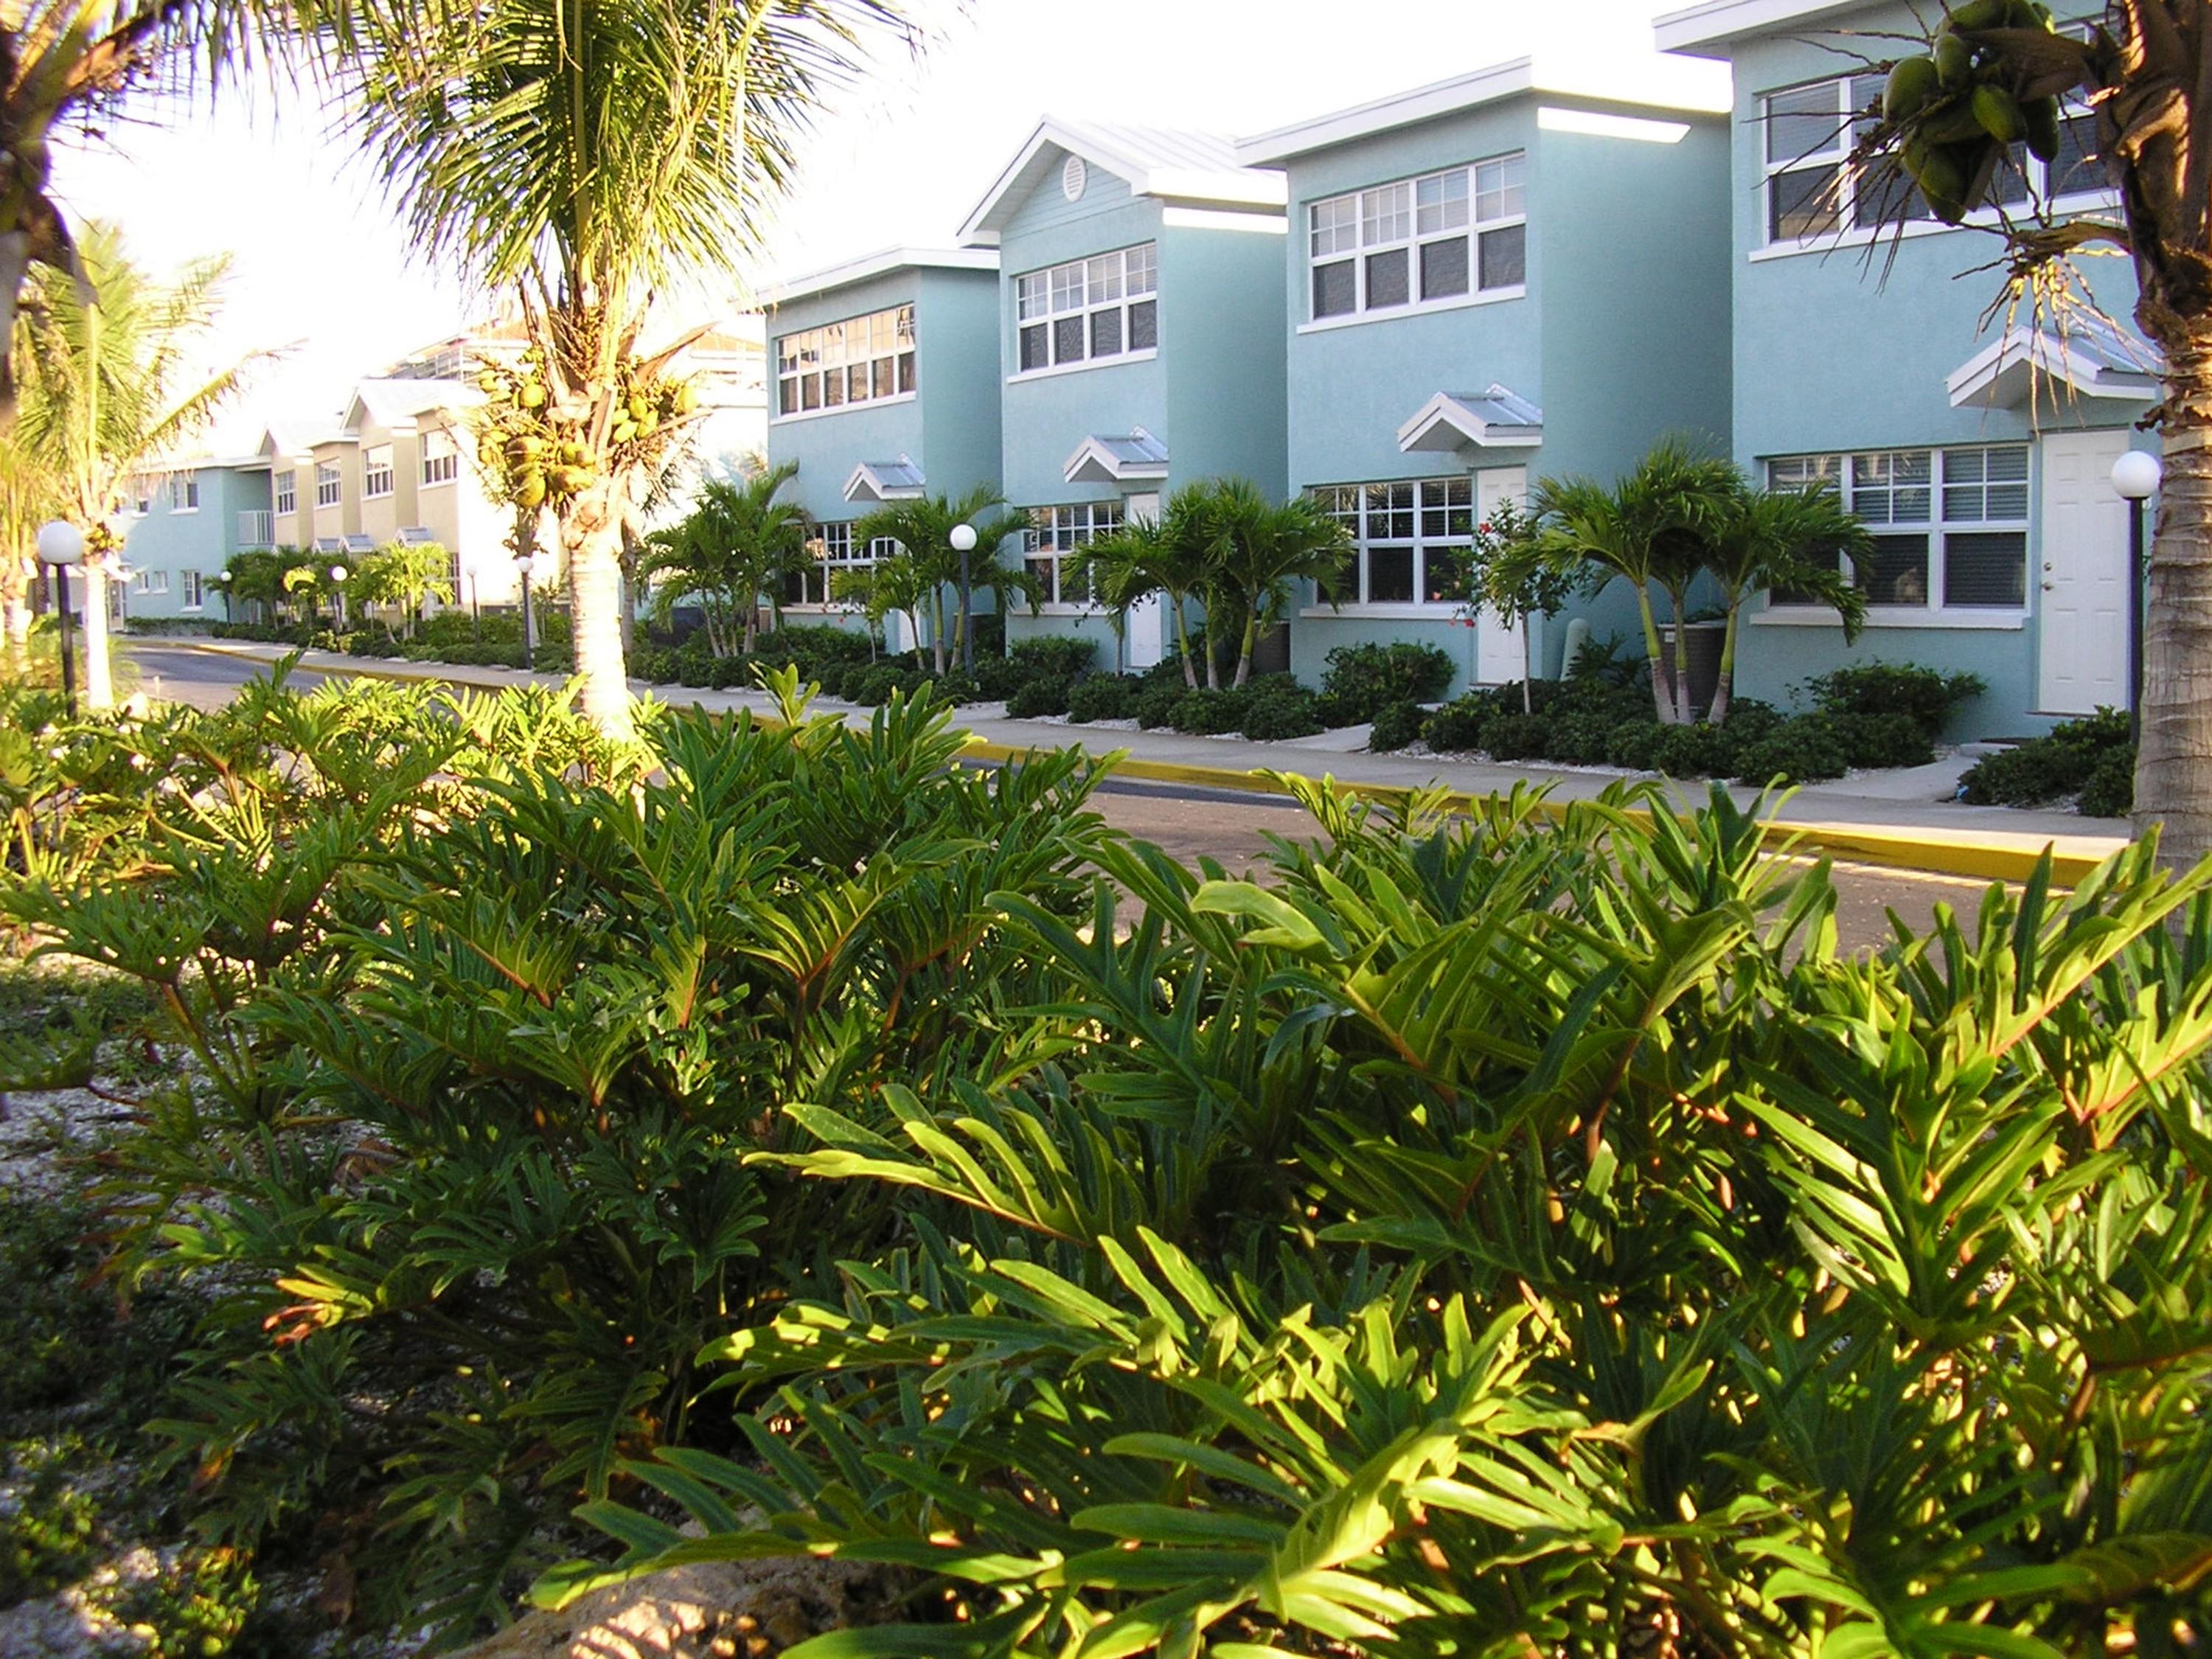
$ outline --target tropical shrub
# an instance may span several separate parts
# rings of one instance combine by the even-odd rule
[[[1343,716],[1332,723],[1355,724],[1372,720],[1381,709],[1394,702],[1428,703],[1440,697],[1455,673],[1449,656],[1436,646],[1403,642],[1337,647],[1328,653],[1321,689],[1330,705],[1330,714]]]
[[[1983,757],[1961,776],[1961,798],[1975,805],[2041,805],[2081,793],[2102,769],[2108,770],[2094,797],[2094,805],[2110,808],[2118,799],[2112,772],[2124,764],[2131,780],[2135,746],[2125,712],[2106,708],[2088,717],[2057,723],[2048,735]],[[2124,799],[2132,803],[2132,782]]]
[[[1373,718],[1368,747],[1373,752],[1394,752],[1404,749],[1423,736],[1423,729],[1430,713],[1419,703],[1404,701],[1387,704],[1376,711]]]
[[[1248,702],[1247,694],[1242,690],[1202,688],[1184,692],[1173,707],[1169,723],[1178,732],[1197,735],[1235,733],[1241,730]]]
[[[1248,681],[1239,729],[1246,738],[1257,741],[1282,741],[1312,735],[1328,729],[1320,713],[1320,699],[1286,677],[1268,677]]]
[[[1140,728],[1147,730],[1171,727],[1177,710],[1188,693],[1178,672],[1172,681],[1164,680],[1148,684],[1136,699],[1133,713]]]
[[[1145,683],[1133,677],[1113,675],[1091,675],[1075,682],[1069,690],[1066,713],[1071,723],[1133,719]]]
[[[1903,715],[1911,718],[1930,742],[1940,738],[1957,709],[1988,689],[1982,677],[1970,672],[1947,672],[1917,665],[1870,662],[1848,665],[1813,678],[1805,685],[1818,708],[1834,714],[1850,716]]]
[[[2076,802],[2077,811],[2088,817],[2124,818],[2133,811],[2136,766],[2135,748],[2132,744],[2107,751],[2098,762],[2082,787]]]
[[[1006,656],[989,658],[979,656],[975,660],[974,674],[986,697],[993,700],[1009,699],[1024,685],[1037,680],[1070,680],[1094,671],[1098,650],[1097,641],[1082,635],[1049,635],[1016,641]]]
[[[1717,751],[1698,769],[1710,774],[1722,769],[1733,769],[1743,782],[1760,787],[1771,783],[1796,784],[1842,777],[1853,763],[1840,724],[1818,714],[1786,719],[1764,736],[1735,748],[1732,755],[1723,761]],[[1705,728],[1678,728],[1685,734]]]
[[[1069,711],[1071,693],[1075,682],[1067,677],[1051,675],[1028,680],[1018,685],[1006,701],[1006,713],[1012,718],[1036,718],[1066,714]]]

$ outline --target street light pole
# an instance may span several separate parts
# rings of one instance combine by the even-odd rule
[[[83,535],[73,524],[58,519],[41,526],[35,537],[37,556],[52,568],[59,622],[61,678],[66,712],[72,720],[77,714],[77,704],[67,570],[82,560],[85,544]]]
[[[964,678],[972,672],[972,611],[969,555],[977,544],[978,536],[974,526],[963,522],[952,527],[949,538],[951,546],[958,552],[960,562],[960,670]]]
[[[2143,636],[2145,623],[2145,503],[2158,488],[2163,470],[2158,458],[2144,451],[2128,449],[2116,461],[2111,472],[2113,486],[2128,505],[2130,520],[2128,587],[2128,684],[2131,740],[2139,740],[2142,680]]]
[[[343,585],[349,574],[348,568],[343,564],[335,564],[329,568],[329,576],[334,586],[334,606],[337,630],[342,635],[346,629],[346,612]]]

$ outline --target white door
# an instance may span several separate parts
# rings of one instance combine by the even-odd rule
[[[1169,649],[1167,617],[1161,596],[1157,593],[1146,596],[1128,609],[1125,623],[1126,664],[1131,672],[1148,669],[1164,659]],[[1156,493],[1130,495],[1125,501],[1125,516],[1128,519],[1158,520],[1161,497]]]
[[[1486,684],[1507,684],[1524,678],[1528,671],[1525,640],[1518,626],[1508,627],[1486,606],[1477,612],[1475,621],[1475,681]],[[1475,473],[1475,507],[1478,521],[1484,520],[1500,501],[1510,500],[1517,505],[1525,502],[1527,477],[1525,467],[1489,469]]]
[[[2127,562],[2129,538],[2126,506],[2111,485],[2111,468],[2128,441],[2123,432],[2048,434],[2040,442],[2042,469],[2039,546],[2032,557],[2040,629],[2039,709],[2052,713],[2087,714],[2101,704],[2122,708],[2127,705]]]

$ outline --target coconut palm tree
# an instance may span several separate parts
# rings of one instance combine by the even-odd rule
[[[216,314],[228,271],[227,257],[195,261],[163,283],[130,262],[116,229],[96,222],[86,226],[77,248],[82,282],[53,267],[40,270],[19,315],[17,355],[22,378],[21,404],[12,439],[52,471],[54,509],[85,532],[86,705],[99,709],[112,702],[106,644],[106,580],[113,572],[122,541],[108,522],[121,507],[126,480],[149,460],[196,435],[240,386],[258,353],[205,380],[186,376],[199,343]]]
[[[1657,718],[1662,724],[1689,724],[1696,718],[1690,703],[1684,621],[1689,590],[1701,566],[1709,531],[1735,485],[1735,470],[1725,460],[1703,456],[1682,440],[1668,439],[1656,446],[1630,473],[1609,486],[1586,477],[1542,479],[1536,487],[1531,506],[1547,527],[1531,548],[1509,557],[1503,579],[1511,580],[1515,559],[1540,558],[1581,570],[1586,592],[1595,592],[1616,580],[1626,580],[1635,593],[1651,672]],[[1662,646],[1655,600],[1659,595],[1667,599],[1674,639],[1672,658]]]
[[[750,653],[757,640],[758,598],[765,592],[776,605],[783,580],[805,562],[806,514],[799,504],[774,499],[799,470],[795,461],[744,477],[714,477],[702,483],[690,513],[678,523],[647,535],[637,574],[641,580],[653,579],[663,612],[683,595],[696,595],[704,605],[709,641],[717,654],[726,654],[732,647]]]
[[[1178,510],[1190,515],[1188,533],[1204,547],[1204,575],[1200,587],[1209,620],[1209,643],[1206,655],[1209,686],[1218,688],[1219,669],[1214,641],[1224,626],[1241,629],[1232,686],[1242,687],[1249,678],[1258,635],[1286,615],[1297,580],[1312,580],[1325,585],[1337,576],[1355,548],[1343,525],[1310,496],[1298,496],[1282,503],[1273,502],[1249,479],[1225,478],[1200,481],[1180,492],[1170,516]]]
[[[935,672],[942,676],[960,647],[963,622],[957,617],[948,628],[948,601],[957,592],[962,557],[950,543],[952,528],[965,522],[976,531],[977,543],[968,556],[971,589],[989,590],[1003,611],[1009,595],[1018,595],[1034,605],[1040,588],[1018,556],[1007,562],[999,556],[1011,542],[1018,556],[1028,527],[1026,518],[1007,511],[1004,495],[988,486],[978,486],[954,501],[943,495],[888,502],[854,523],[851,532],[855,547],[889,538],[901,549],[893,558],[912,566],[911,579],[896,582],[899,592],[914,595],[914,607],[929,614]]]
[[[1715,726],[1724,724],[1732,696],[1733,676],[1742,605],[1758,592],[1779,588],[1835,609],[1842,618],[1846,643],[1855,641],[1864,622],[1866,599],[1847,573],[1844,559],[1865,556],[1871,550],[1871,536],[1827,481],[1807,491],[1757,489],[1738,473],[1738,487],[1709,521],[1703,567],[1720,586],[1726,619],[1717,684],[1708,720]]]
[[[632,730],[621,631],[623,537],[696,409],[696,394],[668,370],[683,342],[648,353],[640,344],[653,293],[685,276],[725,279],[760,243],[765,204],[790,181],[797,139],[830,89],[853,73],[870,35],[909,36],[896,0],[488,0],[473,6],[422,6],[418,0],[333,0],[325,62],[337,71],[356,135],[422,245],[490,286],[518,291],[530,339],[522,360],[504,373],[486,369],[490,411],[481,437],[520,479],[522,505],[552,508],[570,581],[576,662],[585,712],[610,735]]]
[[[1072,566],[1078,581],[1086,583],[1100,601],[1119,617],[1146,597],[1160,594],[1170,617],[1187,687],[1198,687],[1195,661],[1190,641],[1186,607],[1204,586],[1207,544],[1188,486],[1170,499],[1167,510],[1157,519],[1131,518],[1117,529],[1094,538],[1079,551]]]

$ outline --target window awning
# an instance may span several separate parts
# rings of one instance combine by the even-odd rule
[[[337,537],[321,537],[314,539],[313,550],[319,553],[335,553],[345,551],[344,539]]]
[[[2070,320],[2062,330],[2008,327],[1996,341],[1977,353],[1947,378],[1951,404],[2013,408],[2027,404],[2039,382],[2052,388],[2063,385],[2077,396],[2141,402],[2157,398],[2163,367],[2157,349],[2133,335],[2089,319]]]
[[[1165,445],[1139,427],[1126,435],[1092,435],[1085,439],[1066,464],[1063,475],[1069,483],[1111,483],[1164,481],[1169,471],[1169,453]]]
[[[343,536],[343,550],[351,553],[362,554],[374,551],[377,545],[376,538],[372,535],[356,533]]]
[[[1401,452],[1452,452],[1468,447],[1531,447],[1541,443],[1543,415],[1538,406],[1495,382],[1480,395],[1438,392],[1397,431]]]
[[[400,544],[408,545],[429,544],[436,541],[436,533],[428,526],[413,526],[398,529],[397,538]]]
[[[843,496],[848,502],[882,501],[921,498],[927,487],[922,470],[902,453],[896,461],[860,463],[843,487]]]

